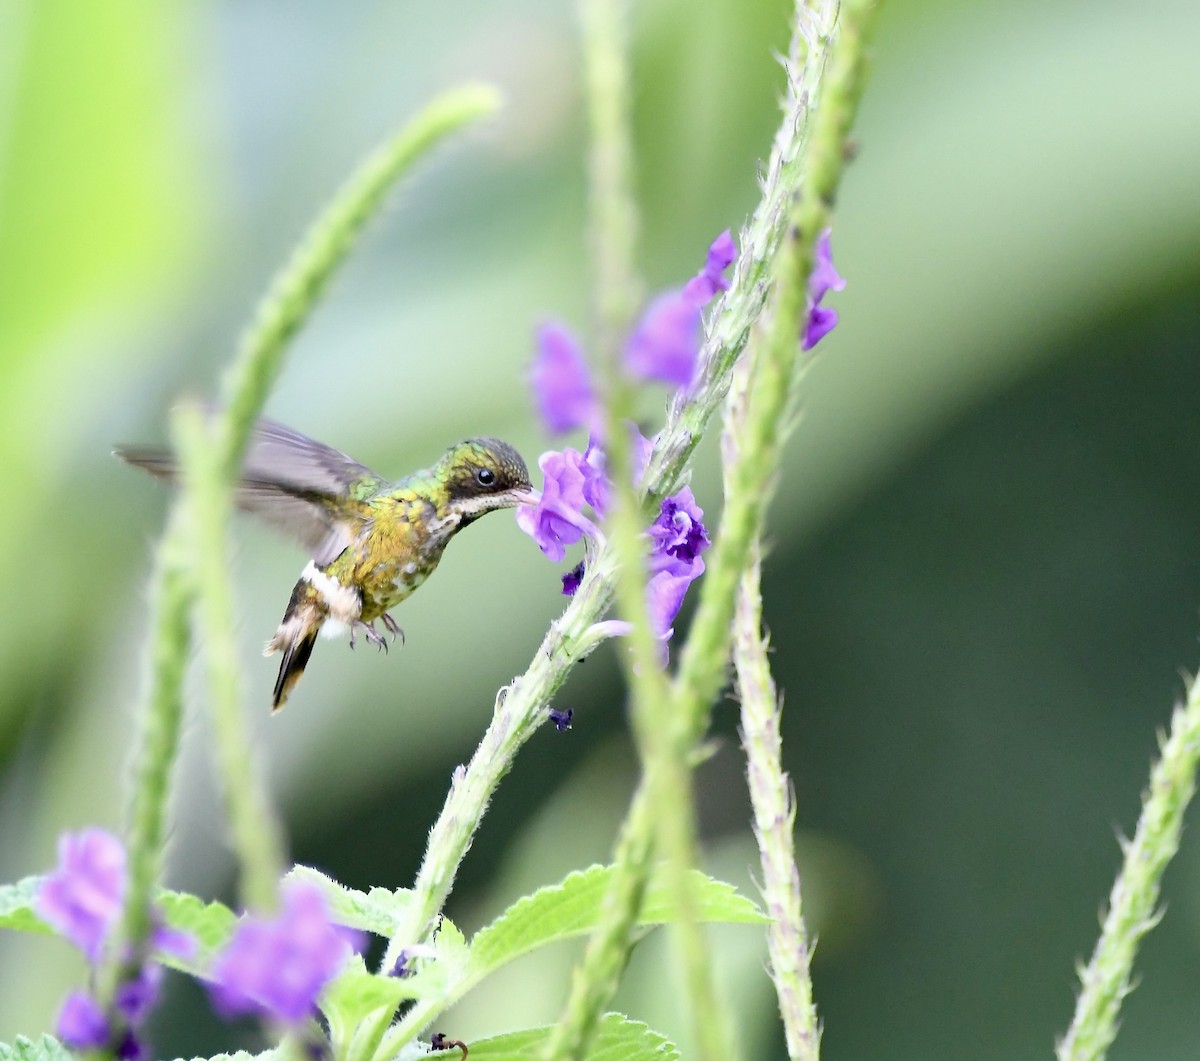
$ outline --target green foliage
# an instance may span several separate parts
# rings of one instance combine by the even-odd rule
[[[33,900],[43,878],[32,875],[13,884],[0,886],[0,927],[20,931],[53,934],[53,929],[39,918],[34,910]]]
[[[375,887],[366,893],[343,886],[314,868],[303,866],[297,866],[286,875],[285,880],[299,880],[309,882],[320,888],[330,908],[334,920],[340,924],[387,937],[394,934],[411,895],[408,889],[389,890]]]
[[[12,1045],[0,1043],[0,1061],[72,1061],[72,1056],[69,1050],[51,1036],[47,1035],[35,1041],[19,1036]]]
[[[681,1055],[674,1044],[645,1025],[616,1013],[608,1013],[599,1022],[597,1033],[585,1056],[588,1061],[676,1061]],[[545,1027],[509,1033],[469,1043],[470,1057],[474,1061],[523,1061],[539,1055],[549,1040],[551,1028]]]
[[[233,911],[220,902],[207,902],[191,894],[162,890],[156,896],[156,905],[168,927],[186,932],[195,939],[198,949],[195,961],[183,962],[172,959],[168,963],[185,971],[196,973],[207,965],[208,958],[226,944],[238,919]]]
[[[475,936],[471,946],[470,973],[474,983],[515,958],[550,943],[583,935],[593,930],[599,922],[603,901],[614,875],[614,867],[598,865],[570,874],[559,884],[542,889],[517,901]],[[689,874],[699,920],[709,922],[764,923],[767,919],[750,900],[738,894],[732,886],[694,870]],[[649,883],[638,921],[640,925],[664,924],[674,920],[670,883],[661,866]]]

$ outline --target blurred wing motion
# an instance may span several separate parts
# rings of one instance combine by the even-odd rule
[[[262,418],[253,429],[241,476],[234,491],[236,504],[302,544],[319,567],[330,563],[356,538],[365,518],[358,503],[384,487],[385,481],[349,456],[276,422]],[[174,481],[179,467],[173,455],[164,451],[125,446],[114,451],[122,459],[158,477]]]

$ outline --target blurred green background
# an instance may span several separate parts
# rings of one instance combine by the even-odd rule
[[[1087,954],[1156,740],[1200,652],[1200,458],[1194,399],[1200,388],[1200,9],[1187,3],[891,0],[834,233],[843,321],[810,374],[772,526],[766,589],[811,918],[820,938],[815,973],[827,1059],[1045,1056],[1071,1016],[1074,962]],[[0,546],[7,567],[0,621],[0,880],[46,869],[60,829],[119,822],[132,719],[144,673],[150,555],[168,497],[109,456],[114,442],[162,440],[167,407],[182,393],[209,393],[258,297],[308,220],[366,150],[439,89],[467,78],[496,80],[509,100],[502,118],[444,150],[399,192],[295,347],[269,413],[393,475],[422,466],[464,434],[501,434],[533,458],[546,447],[523,384],[534,324],[551,314],[586,323],[579,61],[572,7],[548,0],[340,5],[259,0],[213,4],[6,0],[0,13]],[[499,686],[521,671],[559,605],[556,573],[507,518],[493,517],[456,542],[434,582],[399,611],[409,643],[388,658],[325,643],[287,711],[267,717],[275,663],[259,658],[304,557],[241,520],[234,556],[248,711],[298,858],[357,886],[408,884],[454,767],[471,753]],[[678,282],[695,271],[712,236],[747,216],[775,120],[789,5],[783,0],[646,0],[636,14],[636,131],[644,221],[642,262],[652,287]],[[577,711],[571,733],[539,733],[499,792],[448,909],[469,930],[523,892],[607,853],[635,775],[611,651],[575,674],[560,703]],[[1148,943],[1113,1058],[1194,1058],[1200,1054],[1200,847],[1190,835],[1167,880],[1168,916]],[[230,869],[197,679],[175,806],[170,882],[214,897],[230,895]],[[752,892],[754,862],[733,704],[718,709],[719,749],[697,778],[711,868]],[[0,937],[0,1042],[50,1029],[58,999],[84,972],[64,942]],[[554,1018],[574,954],[565,948],[482,988],[443,1027],[462,1039]],[[751,1058],[781,1056],[762,942],[751,929],[720,930],[718,962]],[[154,1033],[162,1057],[254,1046],[253,1030],[219,1026],[195,984],[175,981]],[[638,950],[619,1004],[687,1045],[661,932]],[[696,492],[714,517],[719,507],[714,449],[702,450]]]

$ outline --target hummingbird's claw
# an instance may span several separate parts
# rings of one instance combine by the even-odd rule
[[[398,637],[402,646],[405,640],[403,631],[394,618],[385,612],[380,618],[388,632],[391,633],[394,641]]]

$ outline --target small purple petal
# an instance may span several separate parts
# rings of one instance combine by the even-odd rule
[[[839,318],[837,311],[830,307],[811,305],[802,340],[802,350],[809,351],[837,325]]]
[[[827,227],[819,236],[816,242],[814,267],[809,279],[808,293],[814,304],[819,304],[830,290],[840,291],[845,288],[846,282],[837,271],[832,262],[830,240],[831,230]]]
[[[187,932],[160,925],[154,929],[151,935],[151,943],[155,950],[166,957],[185,962],[194,958],[197,951],[197,946],[195,938]]]
[[[274,919],[244,918],[215,964],[210,992],[216,1009],[226,1016],[259,1011],[294,1026],[311,1017],[321,991],[340,969],[353,949],[342,929],[331,923],[322,891],[308,882],[294,881],[284,887],[282,912]]]
[[[85,993],[76,991],[67,996],[59,1013],[56,1029],[58,1038],[67,1046],[74,1049],[98,1049],[108,1045],[110,1030],[106,1016],[96,1001]]]
[[[160,966],[148,962],[133,978],[119,985],[114,996],[115,1009],[128,1024],[139,1027],[145,1021],[157,1001],[162,981],[163,973]]]
[[[667,640],[673,632],[674,621],[681,607],[688,588],[695,577],[702,572],[703,565],[700,561],[700,570],[693,573],[677,574],[667,570],[660,571],[651,577],[647,584],[647,605],[652,629],[660,640]]]
[[[728,228],[719,235],[709,248],[705,268],[688,282],[684,289],[684,296],[699,306],[704,306],[719,292],[726,290],[730,287],[730,282],[723,274],[736,257],[736,246]]]
[[[569,597],[574,596],[582,581],[585,569],[584,563],[581,561],[572,569],[561,576],[562,582],[562,594]]]
[[[124,848],[116,837],[102,829],[90,828],[76,834],[64,834],[59,841],[59,863],[57,869],[44,880],[35,899],[35,909],[43,919],[81,949],[93,964],[99,960],[105,939],[111,927],[120,915],[126,884],[126,863]]]
[[[584,500],[590,505],[597,516],[602,519],[607,511],[611,495],[611,484],[605,474],[607,459],[602,445],[593,434],[589,439],[589,444],[584,454],[580,468],[584,478],[582,490]]]
[[[573,717],[573,709],[569,708],[563,711],[552,709],[548,712],[550,721],[554,724],[558,732],[563,732],[571,728],[571,724]]]
[[[590,426],[598,415],[597,401],[582,350],[566,326],[551,322],[541,326],[537,333],[538,352],[530,372],[530,381],[540,415],[551,433],[560,434],[579,427]]]
[[[659,296],[650,304],[626,345],[625,366],[636,377],[661,381],[678,386],[685,386],[692,381],[700,345],[700,308],[681,291],[669,291]]]
[[[126,1030],[115,1052],[118,1061],[152,1061],[152,1053],[148,1045],[131,1030]]]
[[[408,951],[402,949],[387,975],[391,977],[404,979],[412,976],[415,971],[409,964],[409,955]]]

